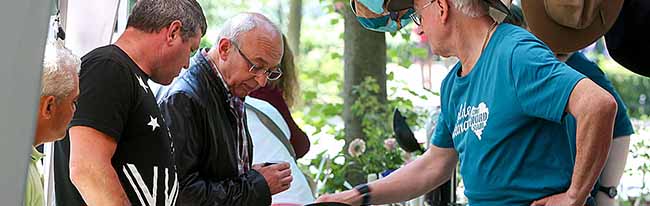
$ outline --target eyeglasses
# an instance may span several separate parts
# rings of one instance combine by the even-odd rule
[[[436,0],[431,0],[421,8],[414,11],[415,12],[409,15],[409,16],[416,25],[419,26],[421,25],[421,15],[417,12],[423,10],[433,4]]]
[[[247,56],[243,54],[240,48],[236,42],[231,40],[231,42],[237,50],[239,54],[243,57],[246,62],[250,65],[249,72],[257,76],[262,75],[266,75],[267,80],[275,80],[279,79],[282,75],[282,71],[279,64],[273,67],[267,69],[259,67],[250,60]]]

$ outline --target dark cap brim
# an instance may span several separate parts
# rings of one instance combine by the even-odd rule
[[[413,8],[414,3],[413,1],[415,0],[386,0],[387,2],[387,7],[388,11],[400,11],[406,9]]]

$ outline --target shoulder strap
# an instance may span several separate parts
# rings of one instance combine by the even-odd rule
[[[286,148],[295,161],[296,155],[292,145],[290,144],[289,139],[285,134],[273,120],[264,113],[247,102],[245,102],[245,105],[247,109],[251,109],[258,116],[260,120],[274,135]]]

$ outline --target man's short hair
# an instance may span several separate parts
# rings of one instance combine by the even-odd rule
[[[194,36],[199,32],[201,32],[201,36],[205,35],[207,28],[206,20],[201,7],[196,0],[138,0],[134,6],[127,22],[127,27],[132,27],[147,32],[158,32],[163,28],[169,26],[173,21],[178,20],[182,23],[181,34],[182,39],[186,40]]]
[[[77,76],[80,68],[80,59],[69,50],[63,46],[63,42],[59,41],[49,42],[48,43],[45,50],[43,62],[43,69],[41,83],[41,96],[55,96],[57,100],[59,100],[71,94],[75,87],[74,80],[75,76]]]
[[[453,6],[463,14],[472,17],[477,17],[488,14],[489,7],[487,3],[482,0],[449,0],[451,1]]]
[[[236,15],[226,21],[222,27],[218,35],[217,40],[214,44],[218,44],[221,38],[226,38],[238,43],[240,39],[239,38],[241,34],[248,32],[259,26],[269,26],[271,27],[269,32],[275,32],[279,35],[281,35],[279,28],[272,22],[268,18],[263,15],[258,13],[245,12]]]

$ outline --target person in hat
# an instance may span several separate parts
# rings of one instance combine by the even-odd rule
[[[616,90],[603,71],[593,62],[586,58],[581,51],[566,53],[555,53],[560,61],[564,62],[572,68],[589,78],[612,95],[616,100],[618,107],[614,125],[613,138],[609,151],[609,155],[604,168],[596,184],[590,195],[596,199],[589,201],[590,205],[615,205],[616,188],[624,171],[628,153],[630,139],[630,135],[634,133],[632,124],[628,116],[626,107],[621,97]],[[563,119],[563,123],[566,127],[567,132],[569,136],[571,154],[575,156],[576,150],[575,144],[576,134],[576,123],[575,118],[571,115],[566,115]],[[506,22],[528,29],[527,23],[523,17],[523,12],[519,7],[514,6],[510,8],[511,15],[506,18]]]
[[[413,5],[387,5],[392,10],[412,7],[416,10],[412,16],[413,20],[427,37],[435,54],[443,56],[457,56],[460,60],[443,80],[441,88],[441,112],[435,132],[431,139],[432,146],[417,160],[396,171],[386,178],[339,193],[320,197],[318,201],[329,201],[342,202],[354,205],[381,204],[406,200],[419,196],[449,180],[460,159],[460,172],[464,182],[466,195],[470,205],[583,205],[606,160],[617,108],[616,101],[609,93],[584,76],[558,60],[547,46],[528,31],[510,24],[499,24],[488,15],[490,7],[509,14],[507,7],[497,0],[415,0]],[[575,165],[570,153],[568,137],[561,122],[563,116],[567,113],[577,117],[577,149]]]

